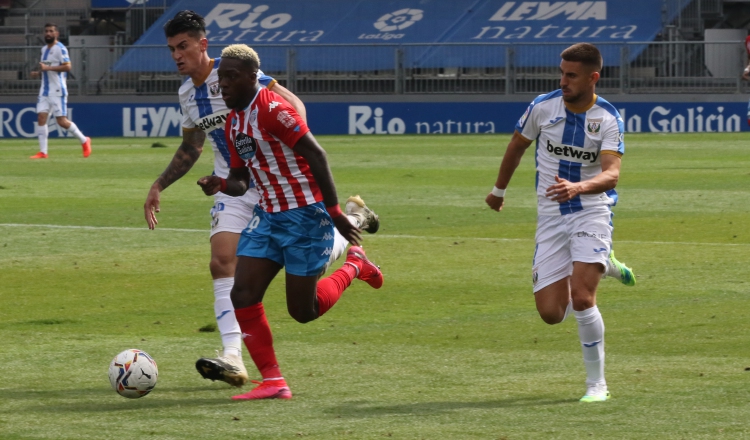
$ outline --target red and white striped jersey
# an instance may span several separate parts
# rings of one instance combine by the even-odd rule
[[[291,104],[279,95],[261,87],[247,108],[241,111],[232,110],[227,119],[225,131],[230,153],[230,165],[233,169],[248,165],[260,196],[259,206],[267,212],[279,212],[310,205],[324,200],[306,160],[294,152],[293,147],[310,130]]]

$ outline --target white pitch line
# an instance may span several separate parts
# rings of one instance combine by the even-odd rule
[[[533,239],[515,238],[464,237],[425,236],[413,235],[399,235],[377,234],[375,235],[365,235],[369,239],[420,239],[424,240],[481,241],[485,242],[510,241],[533,241]],[[15,223],[1,224],[0,222],[0,227],[30,227],[60,229],[97,230],[142,231],[151,231],[146,227],[141,228],[129,227],[113,227],[66,225],[36,224],[19,224]],[[750,244],[744,243],[719,243],[685,242],[649,241],[625,240],[615,240],[616,243],[637,244],[682,245],[707,246],[726,246],[735,247],[750,246]],[[162,228],[158,227],[154,230],[174,232],[205,233],[209,232],[209,228],[203,229]]]
[[[67,225],[36,224],[18,224],[13,223],[9,224],[0,224],[0,227],[37,227],[41,228],[64,229],[98,230],[110,230],[133,231],[150,231],[147,227],[138,228],[130,227],[107,227],[89,226]],[[175,232],[209,232],[209,229],[191,229],[169,228],[161,228],[157,227],[156,230],[159,230]]]

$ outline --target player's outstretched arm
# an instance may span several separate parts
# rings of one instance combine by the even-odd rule
[[[214,175],[210,176],[205,176],[199,179],[197,183],[202,189],[204,193],[209,196],[213,195],[219,192],[235,197],[243,196],[249,188],[249,181],[250,177],[248,168],[244,166],[240,168],[230,168],[228,178],[224,179]]]
[[[306,160],[323,196],[325,207],[330,208],[339,206],[336,190],[331,171],[327,161],[326,153],[309,131],[298,141],[294,147],[294,151]],[[350,222],[345,215],[339,215],[337,216],[331,215],[335,226],[345,239],[351,244],[356,245],[360,243],[362,239],[360,230]]]
[[[517,131],[515,131],[511,140],[508,145],[501,164],[495,184],[495,188],[506,189],[526,150],[532,142],[524,137]],[[504,203],[504,197],[499,197],[489,193],[484,201],[494,210],[499,212],[502,208]]]
[[[144,207],[144,213],[149,229],[154,229],[158,222],[154,213],[160,212],[160,193],[170,185],[178,180],[188,172],[197,161],[202,151],[205,138],[205,133],[200,130],[192,130],[190,131],[183,131],[183,140],[168,166],[152,185],[149,191]]]
[[[602,172],[593,178],[579,182],[573,182],[554,176],[557,183],[546,189],[546,196],[552,200],[563,203],[568,201],[580,194],[599,194],[615,188],[619,179],[619,175],[621,166],[621,160],[620,156],[611,154],[602,154],[601,159]]]
[[[280,95],[291,104],[302,119],[307,124],[306,112],[306,108],[302,100],[289,90],[276,82],[273,86],[272,91]]]

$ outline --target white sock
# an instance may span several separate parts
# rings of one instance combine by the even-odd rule
[[[45,123],[44,125],[36,125],[36,133],[39,140],[40,152],[46,154],[48,153],[48,127]]]
[[[334,229],[334,242],[331,253],[324,269],[323,272],[326,272],[333,263],[344,254],[347,248],[348,242],[340,233],[335,227]],[[358,227],[359,227],[359,223],[354,216],[347,215],[347,217],[351,223]]]
[[[621,281],[622,275],[619,269],[613,265],[609,259],[607,259],[607,262],[605,268],[604,274],[601,278],[607,277],[611,277]]]
[[[581,311],[574,311],[574,315],[578,323],[579,338],[581,342],[583,355],[587,376],[586,385],[601,384],[605,384],[604,371],[604,326],[602,317],[597,306]]]
[[[221,336],[224,349],[223,355],[232,355],[241,357],[242,351],[242,342],[241,331],[235,315],[233,306],[230,295],[234,282],[234,277],[213,279],[215,300],[214,307],[217,321],[217,325]]]
[[[86,138],[76,125],[76,124],[71,121],[70,124],[69,128],[66,130],[69,132],[79,139],[80,142],[83,143],[86,141]]]

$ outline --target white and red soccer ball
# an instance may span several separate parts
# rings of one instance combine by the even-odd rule
[[[109,378],[112,388],[119,394],[124,397],[131,398],[139,398],[144,396],[150,392],[155,386],[158,378],[158,368],[156,362],[146,353],[138,349],[128,349],[118,354],[111,362],[109,368]]]

